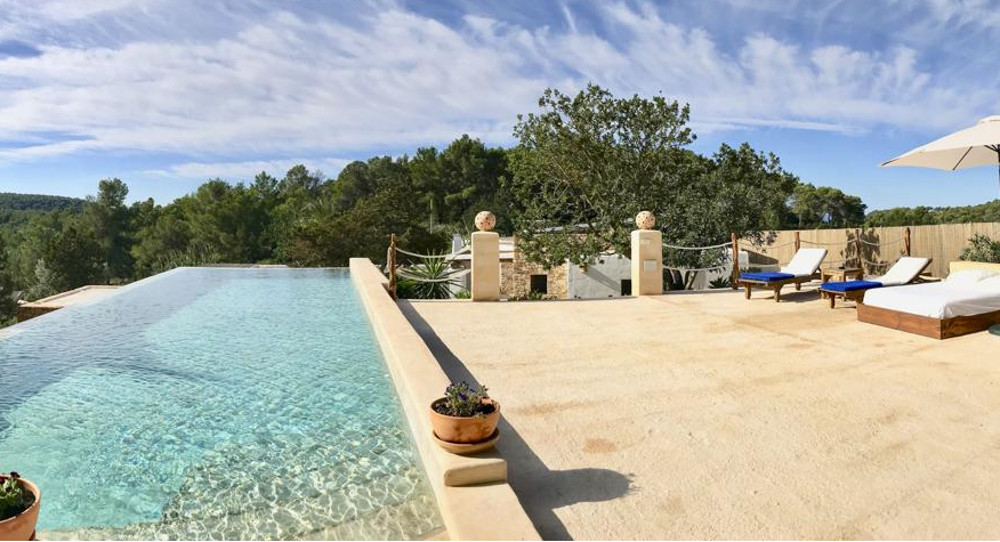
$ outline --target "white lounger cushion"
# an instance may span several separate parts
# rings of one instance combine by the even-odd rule
[[[885,286],[893,286],[906,284],[916,279],[920,272],[928,265],[930,260],[928,258],[914,257],[901,257],[884,275],[871,280],[882,283]]]
[[[826,248],[806,248],[798,250],[790,262],[785,266],[781,268],[781,272],[791,274],[797,277],[803,277],[813,275],[821,265],[827,253]]]
[[[988,279],[970,284],[957,284],[946,281],[934,283],[900,286],[889,288],[875,288],[866,292],[864,301],[866,305],[934,318],[946,318],[976,315],[1000,310],[1000,280]]]

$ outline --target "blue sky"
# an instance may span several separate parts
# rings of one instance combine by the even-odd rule
[[[188,192],[209,177],[244,180],[263,169],[278,175],[297,162],[333,176],[349,161],[374,155],[412,153],[418,146],[443,145],[465,132],[495,145],[509,145],[516,114],[534,111],[540,91],[551,85],[572,93],[592,81],[621,94],[663,95],[691,103],[696,152],[712,153],[720,144],[746,142],[780,157],[785,167],[806,181],[860,195],[871,209],[905,205],[959,205],[980,203],[1000,197],[996,169],[988,168],[953,173],[906,168],[877,168],[878,163],[1000,110],[1000,75],[991,49],[1000,35],[1000,12],[986,0],[926,0],[846,1],[740,0],[665,2],[563,0],[443,1],[66,0],[0,0],[0,190],[81,196],[94,192],[98,179],[119,176],[131,186],[133,199],[152,197],[164,202]]]

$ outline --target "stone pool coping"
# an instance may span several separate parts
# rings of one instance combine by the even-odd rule
[[[386,362],[415,443],[436,498],[449,538],[459,540],[541,540],[539,535],[507,481],[507,462],[495,452],[470,456],[458,456],[446,452],[434,443],[427,409],[432,401],[441,395],[449,380],[430,350],[386,290],[387,279],[368,258],[351,258],[350,274]]]

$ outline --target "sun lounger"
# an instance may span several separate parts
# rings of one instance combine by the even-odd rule
[[[974,262],[951,262],[951,273],[947,279],[941,282],[875,289],[867,293],[862,302],[858,304],[857,320],[939,339],[945,339],[988,329],[992,325],[1000,323],[1000,265]]]
[[[826,282],[820,288],[821,295],[829,299],[830,308],[834,308],[838,297],[847,300],[862,301],[867,291],[876,288],[905,285],[917,281],[922,273],[932,261],[928,258],[914,257],[901,257],[884,275],[868,280],[859,280],[839,282]]]
[[[780,302],[780,292],[782,287],[789,284],[793,284],[797,290],[801,290],[801,284],[819,278],[818,270],[827,253],[825,248],[805,248],[799,250],[788,264],[781,268],[780,272],[741,273],[739,283],[744,289],[746,299],[750,299],[752,288],[757,287],[764,289],[773,290],[775,302]]]

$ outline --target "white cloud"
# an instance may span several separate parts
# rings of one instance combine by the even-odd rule
[[[651,4],[598,6],[615,39],[586,30],[572,14],[573,4],[562,6],[568,29],[528,28],[480,16],[466,16],[453,27],[397,7],[367,5],[349,19],[260,10],[252,22],[240,22],[237,32],[181,40],[162,33],[99,45],[39,43],[40,57],[0,59],[0,139],[33,143],[0,151],[0,162],[96,151],[161,152],[191,156],[191,161],[160,172],[177,176],[251,175],[260,163],[232,159],[249,156],[341,156],[381,149],[393,150],[446,142],[465,132],[493,143],[508,143],[516,114],[534,110],[537,98],[546,85],[571,91],[591,80],[622,94],[661,92],[691,103],[696,128],[720,130],[751,126],[854,132],[881,125],[926,129],[952,128],[971,122],[997,101],[989,93],[921,68],[921,53],[899,45],[883,50],[858,50],[842,44],[808,47],[759,32],[726,46],[708,30],[666,22]],[[156,18],[157,0],[102,0],[96,3],[48,0],[32,11],[21,11],[11,18],[50,18],[61,24],[113,14],[141,33],[140,20]],[[160,7],[184,14],[183,4],[167,3]]]
[[[323,158],[317,159],[299,158],[301,159],[258,160],[231,162],[187,162],[173,165],[165,169],[149,170],[141,172],[146,175],[162,177],[201,180],[213,178],[221,178],[227,180],[251,180],[261,172],[265,172],[277,178],[281,178],[288,170],[297,165],[305,165],[310,172],[320,172],[329,178],[336,175],[353,160],[337,158]]]

